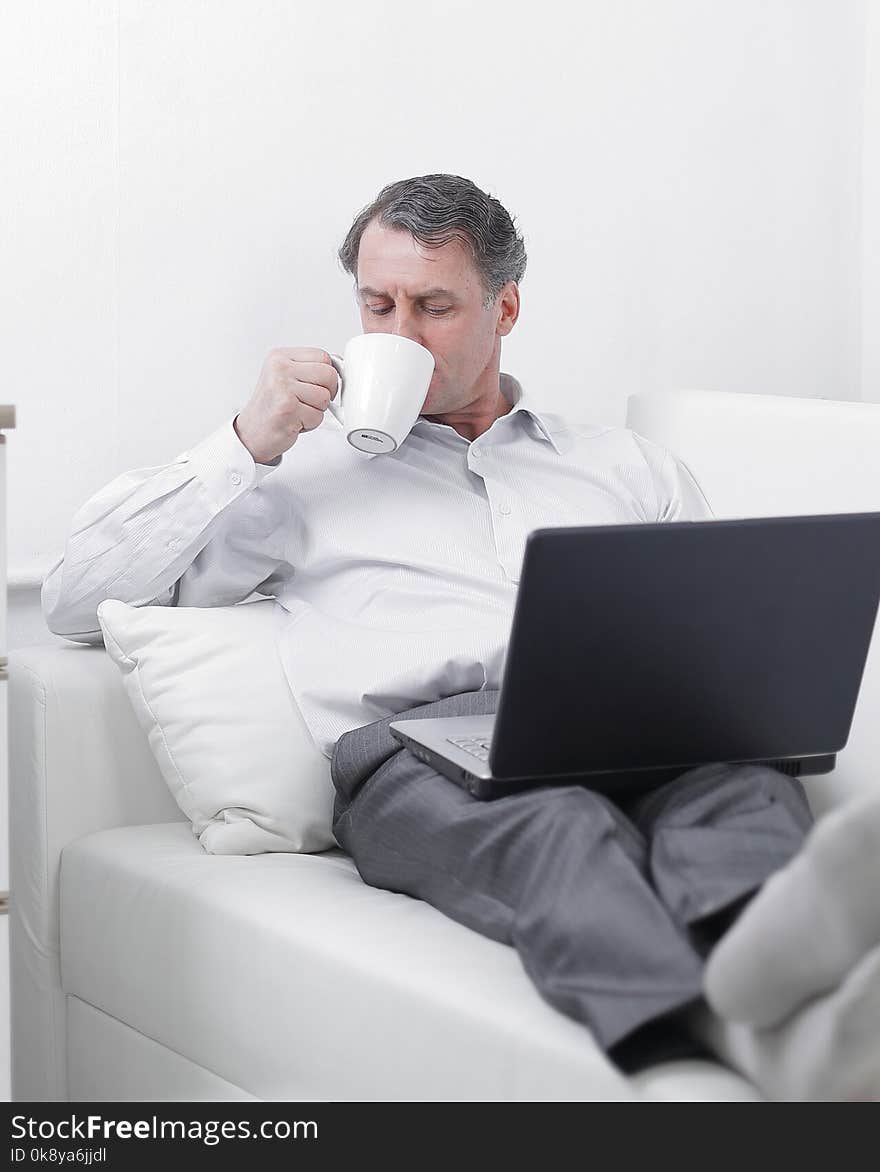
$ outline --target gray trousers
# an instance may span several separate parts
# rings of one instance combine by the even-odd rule
[[[638,797],[616,802],[579,784],[539,787],[490,801],[480,801],[402,748],[387,730],[391,719],[494,713],[498,693],[483,691],[451,697],[354,730],[338,740],[332,762],[335,835],[368,884],[423,899],[448,916],[489,937],[515,947],[528,974],[543,997],[562,1012],[588,1025],[603,1048],[625,1068],[641,1066],[640,1049],[657,1061],[651,1044],[634,1046],[631,1064],[625,1040],[651,1039],[654,1026],[677,1022],[676,1014],[700,1000],[704,956],[730,914],[798,850],[813,821],[800,782],[768,767],[715,764],[692,769]],[[659,1045],[663,1048],[677,1043],[668,1031]]]

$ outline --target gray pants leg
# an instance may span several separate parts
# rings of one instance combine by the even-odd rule
[[[539,993],[560,1011],[588,1025],[606,1051],[644,1025],[698,1001],[704,960],[693,929],[748,895],[799,849],[812,821],[800,783],[764,767],[711,765],[689,771],[625,808],[581,785],[544,786],[491,801],[479,801],[400,747],[387,730],[391,719],[494,712],[498,693],[478,692],[452,697],[358,729],[340,738],[331,764],[336,793],[334,832],[368,884],[423,899],[454,919],[491,938],[514,946]]]

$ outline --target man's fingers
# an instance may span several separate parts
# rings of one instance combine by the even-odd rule
[[[336,370],[330,365],[317,362],[299,362],[291,366],[290,370],[299,384],[312,384],[316,386],[325,388],[332,394],[336,390],[338,378]]]
[[[326,409],[332,397],[331,392],[326,386],[314,384],[309,382],[297,382],[293,389],[301,403],[306,404],[322,412]]]
[[[310,431],[318,427],[324,419],[324,412],[306,404],[303,404],[300,409],[300,419],[302,423],[302,430],[306,431]]]
[[[330,364],[330,356],[328,352],[322,349],[313,347],[276,347],[272,352],[298,362],[321,363],[326,365]]]

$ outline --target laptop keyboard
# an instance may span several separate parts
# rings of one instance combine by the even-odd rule
[[[447,741],[460,749],[473,755],[482,761],[487,763],[491,741],[489,738],[458,736],[447,738]]]

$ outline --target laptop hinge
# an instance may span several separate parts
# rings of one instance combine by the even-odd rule
[[[776,760],[768,759],[755,763],[771,767],[792,777],[828,773],[833,770],[836,764],[836,753],[830,754]]]

